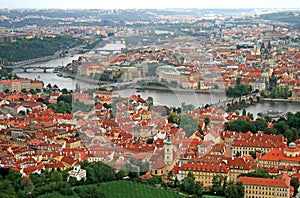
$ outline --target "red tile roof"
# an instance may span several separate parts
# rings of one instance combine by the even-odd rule
[[[221,173],[225,173],[226,175],[229,171],[225,164],[222,163],[218,165],[200,164],[184,164],[180,167],[177,167],[176,170],[178,171],[180,170],[185,171],[206,172]]]
[[[288,186],[284,181],[285,180],[279,179],[262,178],[248,177],[241,177],[237,179],[237,182],[241,182],[245,185],[255,185],[259,186],[274,187],[280,187],[289,188],[289,184]]]

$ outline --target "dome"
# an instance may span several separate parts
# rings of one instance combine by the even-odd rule
[[[264,72],[261,74],[261,77],[268,77],[269,76],[268,73]]]
[[[288,77],[288,75],[285,71],[283,74],[284,77]]]
[[[288,147],[291,148],[296,148],[297,147],[295,143],[294,142],[290,142],[292,143],[289,143]]]

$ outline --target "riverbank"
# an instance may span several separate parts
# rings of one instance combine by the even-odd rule
[[[193,89],[184,89],[180,88],[166,87],[149,86],[142,86],[144,87],[137,89],[140,90],[159,90],[163,91],[178,92],[195,93],[209,94],[214,93],[225,93],[225,91],[224,90],[214,89],[207,89],[203,90]]]
[[[291,102],[300,103],[300,101],[296,101],[291,99],[291,98],[286,99],[278,98],[265,98],[263,97],[259,100],[263,101],[274,102]]]

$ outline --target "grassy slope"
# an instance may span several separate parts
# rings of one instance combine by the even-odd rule
[[[99,188],[100,188],[102,193],[108,198],[131,198],[135,197],[150,198],[157,197],[164,198],[168,198],[183,197],[185,197],[173,191],[169,190],[161,189],[151,186],[138,183],[136,183],[128,181],[115,181],[113,182],[108,182],[99,184]],[[43,196],[41,197],[46,198],[56,198],[65,197],[58,193],[51,193],[51,194]],[[69,198],[78,197],[80,197],[76,194],[73,195],[75,196],[69,196]],[[81,186],[77,188],[85,188],[85,186]]]

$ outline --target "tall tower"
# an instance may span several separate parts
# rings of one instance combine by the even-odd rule
[[[167,137],[168,136],[166,141],[164,145],[164,160],[166,164],[167,165],[168,165],[172,164],[173,160],[173,149],[172,142],[170,138],[170,129],[169,129],[168,133]]]

